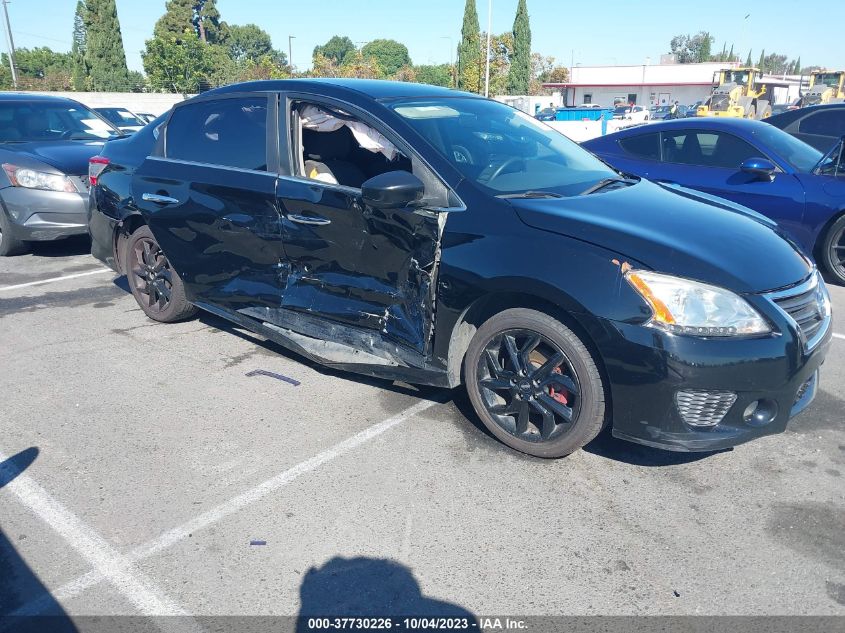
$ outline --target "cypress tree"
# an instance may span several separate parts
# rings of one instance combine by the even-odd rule
[[[727,61],[731,62],[735,61],[734,50],[734,46],[732,45],[728,54],[728,56]]]
[[[796,75],[801,74],[801,60],[800,55],[796,60],[793,66],[792,70],[792,74]]]
[[[167,0],[165,7],[165,13],[159,18],[154,27],[154,36],[165,39],[173,36],[180,42],[186,28],[195,30],[194,19],[194,0]]]
[[[83,21],[85,30],[85,62],[89,71],[90,89],[97,91],[119,91],[127,89],[128,81],[128,71],[119,22],[114,0],[86,0],[86,8]]]
[[[78,0],[74,17],[74,23],[72,39],[72,49],[71,53],[72,61],[72,83],[74,91],[84,91],[87,87],[88,71],[85,60],[86,41],[85,24],[85,16],[86,8],[83,0]]]
[[[751,67],[752,65],[752,52],[750,49],[745,64],[746,67]]]
[[[193,9],[193,23],[198,35],[203,42],[215,44],[216,43],[224,43],[227,37],[228,31],[226,23],[220,20],[220,13],[216,6],[216,0],[194,0]]]
[[[462,38],[458,50],[458,76],[459,88],[465,91],[479,93],[482,89],[482,63],[479,20],[475,0],[466,0],[466,3],[461,34]]]
[[[507,85],[508,93],[512,95],[528,95],[531,78],[531,37],[530,22],[526,4],[526,0],[519,0],[517,11],[513,27],[513,49]]]
[[[758,69],[764,72],[765,72],[765,49],[762,50],[758,65]]]

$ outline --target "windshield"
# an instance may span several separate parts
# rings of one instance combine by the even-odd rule
[[[619,106],[614,109],[614,114],[627,114],[631,112],[632,108],[628,106]]]
[[[56,140],[85,140],[109,138],[121,134],[117,129],[90,110],[79,104],[55,102],[16,102],[0,102],[0,142],[18,142]]]
[[[423,137],[465,177],[495,195],[542,191],[566,196],[579,194],[605,179],[618,178],[617,174],[602,162],[560,133],[517,110],[492,100],[459,97],[447,99],[400,101],[391,104],[392,109]]]
[[[815,76],[814,85],[822,85],[829,87],[838,88],[841,74],[839,73],[820,73]]]
[[[752,133],[798,171],[808,173],[812,171],[822,158],[822,153],[813,147],[774,126],[766,124],[757,127]]]
[[[736,71],[732,72],[725,72],[725,83],[735,83],[739,85],[747,85],[749,81],[749,71]]]
[[[123,109],[98,109],[98,112],[111,122],[120,125],[143,125],[143,122],[130,112]]]

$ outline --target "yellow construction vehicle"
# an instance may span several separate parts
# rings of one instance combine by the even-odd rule
[[[837,71],[819,70],[811,72],[810,79],[809,88],[801,97],[800,106],[805,106],[832,103],[836,103],[845,101],[845,71]]]
[[[714,82],[716,86],[707,100],[697,108],[696,116],[707,116],[762,119],[771,115],[771,99],[770,88],[761,82],[763,73],[759,69],[751,67],[743,67],[719,70],[714,76]]]

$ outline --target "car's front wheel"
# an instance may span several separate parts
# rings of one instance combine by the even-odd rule
[[[488,430],[506,445],[530,455],[547,458],[562,457],[579,449],[596,437],[602,428],[605,416],[605,393],[602,379],[593,356],[579,337],[561,322],[543,313],[534,310],[520,308],[503,311],[491,318],[478,329],[468,348],[464,361],[464,377],[469,396],[475,410]]]
[[[13,237],[8,227],[8,220],[5,216],[4,212],[0,209],[0,256],[11,256],[23,254],[28,251],[28,244]]]
[[[832,225],[825,235],[821,250],[821,255],[824,266],[838,284],[845,285],[845,216],[842,216]]]
[[[187,301],[183,284],[147,226],[140,226],[129,238],[124,256],[125,268],[130,289],[139,306],[149,318],[162,322],[174,322],[186,319],[194,315],[197,309]]]

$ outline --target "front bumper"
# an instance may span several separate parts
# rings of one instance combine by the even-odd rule
[[[0,194],[2,209],[8,220],[8,231],[14,238],[25,241],[49,241],[87,233],[87,194],[48,191],[18,187],[5,187]]]
[[[818,373],[830,345],[832,330],[830,322],[811,351],[806,350],[796,325],[786,315],[777,322],[778,333],[766,337],[743,339],[707,339],[672,335],[653,328],[604,320],[596,334],[610,382],[613,413],[612,432],[615,437],[654,447],[676,451],[708,451],[724,449],[764,436],[783,432],[791,418],[799,414],[812,402],[818,387]],[[691,426],[682,416],[676,399],[679,391],[735,394],[735,399],[719,422],[709,427]],[[750,405],[759,401],[774,403],[776,412],[768,422],[761,425],[752,419],[747,422],[743,414]]]

